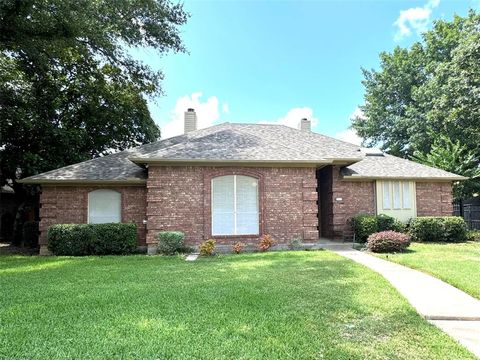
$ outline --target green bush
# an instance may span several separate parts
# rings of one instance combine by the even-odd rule
[[[468,232],[467,225],[462,217],[446,216],[444,217],[418,217],[412,220],[410,224],[410,230],[409,230],[413,240],[425,242],[457,242],[466,241]]]
[[[185,236],[184,232],[176,231],[162,231],[157,235],[158,243],[158,252],[159,252],[165,255],[173,255],[177,253],[182,252],[185,248],[184,242]]]
[[[364,214],[360,214],[352,218],[353,229],[356,237],[356,242],[365,243],[370,235],[378,232],[387,231],[406,232],[406,225],[393,217],[384,214],[374,215]]]
[[[480,241],[480,230],[469,230],[467,234],[467,239],[470,241]]]
[[[109,223],[107,224],[61,224],[51,226],[48,230],[48,249],[55,255],[83,256],[88,255],[112,255],[127,254],[135,252],[137,247],[137,234],[136,225],[131,223]]]
[[[27,221],[23,224],[22,235],[22,240],[23,246],[33,248],[38,246],[39,228],[39,223],[36,221]]]
[[[353,228],[356,238],[356,242],[360,242],[363,243],[367,241],[368,236],[374,233],[378,232],[378,223],[376,215],[370,215],[362,214],[354,217],[353,220]]]

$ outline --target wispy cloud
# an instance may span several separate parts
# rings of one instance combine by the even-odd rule
[[[431,19],[431,15],[434,8],[438,7],[440,0],[428,0],[426,4],[422,7],[415,7],[400,11],[400,15],[394,23],[394,25],[398,28],[395,36],[395,40],[398,41],[410,36],[414,33],[419,34],[425,31],[430,23]]]
[[[275,120],[271,121],[262,121],[259,123],[270,124],[274,124],[283,125],[295,128],[298,128],[301,119],[304,118],[311,120],[313,129],[318,123],[320,121],[314,116],[313,109],[309,107],[296,107],[298,108],[293,108],[288,111],[285,115]]]
[[[202,101],[203,92],[197,92],[184,96],[177,99],[175,107],[171,112],[170,119],[165,125],[161,127],[162,138],[167,138],[182,134],[184,131],[184,112],[189,108],[195,109],[197,116],[197,126],[199,129],[211,126],[220,118],[220,104],[218,98],[215,96],[211,96],[206,99],[206,101]],[[229,107],[227,103],[222,103],[222,110],[225,114],[229,111]]]
[[[363,139],[359,136],[355,130],[351,128],[348,129],[340,132],[338,132],[335,136],[337,139],[357,145],[361,145]],[[349,117],[350,121],[357,118],[363,119],[366,117],[361,109],[357,107],[352,113]]]

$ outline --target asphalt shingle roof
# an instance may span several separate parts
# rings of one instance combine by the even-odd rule
[[[341,173],[345,177],[373,178],[416,179],[433,179],[456,180],[461,180],[466,178],[437,168],[424,165],[405,159],[393,156],[385,153],[383,156],[365,156],[363,160],[343,168]]]
[[[145,182],[148,172],[141,165],[152,161],[161,162],[194,162],[223,161],[260,163],[264,162],[324,164],[334,161],[353,164],[343,169],[343,175],[356,177],[431,178],[452,178],[456,175],[388,155],[384,156],[365,156],[358,146],[316,133],[299,130],[280,125],[246,124],[225,123],[171,138],[155,142],[110,155],[75,164],[24,179],[25,183],[72,182],[93,182],[97,181],[126,182]]]

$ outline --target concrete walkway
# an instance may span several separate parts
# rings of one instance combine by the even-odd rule
[[[363,265],[379,273],[391,283],[410,303],[423,317],[441,329],[462,344],[480,358],[480,301],[452,286],[434,277],[419,271],[375,257],[364,252],[353,250],[350,244],[323,241],[323,247]]]

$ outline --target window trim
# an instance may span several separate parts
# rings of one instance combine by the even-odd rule
[[[246,237],[259,236],[261,227],[260,206],[260,199],[259,192],[260,183],[258,178],[250,175],[240,174],[227,174],[223,175],[215,176],[210,179],[211,192],[210,205],[210,219],[211,233],[212,237]],[[237,233],[237,176],[249,177],[256,180],[257,184],[256,189],[257,214],[258,220],[258,233],[238,234]],[[234,234],[213,234],[213,224],[214,218],[213,214],[214,204],[213,205],[214,198],[213,194],[214,180],[221,177],[226,177],[229,176],[233,176],[233,224]]]
[[[259,172],[255,169],[251,168],[238,168],[227,167],[223,168],[212,169],[204,172],[203,177],[204,201],[204,205],[203,209],[204,213],[204,238],[207,239],[211,238],[219,240],[236,239],[257,239],[259,235],[264,234],[265,222],[265,213],[264,209],[265,197],[265,182],[263,173]],[[258,179],[258,189],[257,187],[258,197],[259,225],[259,234],[243,235],[212,235],[212,192],[211,180],[216,177],[223,176],[226,175],[240,175],[249,176]]]
[[[95,223],[91,223],[90,218],[90,194],[100,191],[105,191],[105,190],[113,192],[119,194],[120,199],[119,210],[119,219],[118,223],[122,223],[123,219],[123,196],[122,192],[115,189],[103,188],[96,188],[98,189],[94,189],[87,192],[87,206],[86,223],[89,224],[97,224]]]

